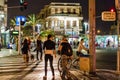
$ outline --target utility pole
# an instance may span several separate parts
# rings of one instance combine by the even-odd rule
[[[90,26],[89,31],[89,42],[90,56],[90,73],[93,73],[94,75],[96,68],[96,58],[95,45],[95,35],[96,37],[95,32],[95,25],[96,27],[95,20],[95,0],[89,0],[89,28]]]
[[[117,72],[120,73],[120,49],[119,44],[120,40],[119,42],[120,36],[119,37],[120,31],[120,0],[115,0],[115,4],[117,12],[117,31],[118,39],[118,43],[117,56]]]

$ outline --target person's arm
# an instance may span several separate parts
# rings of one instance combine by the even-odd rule
[[[45,43],[47,42],[44,42],[43,45],[43,51],[45,54]]]
[[[54,42],[54,48],[53,53],[56,59],[56,47],[55,46],[56,44]]]
[[[83,47],[81,48],[87,51],[89,50],[83,45],[81,45]]]

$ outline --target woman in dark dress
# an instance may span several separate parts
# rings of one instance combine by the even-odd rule
[[[23,45],[22,50],[22,51],[24,62],[28,64],[29,58],[28,53],[29,47],[29,45],[26,38],[22,44]]]

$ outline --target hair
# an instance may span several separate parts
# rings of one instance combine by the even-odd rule
[[[65,35],[64,37],[63,35],[62,40],[67,41],[67,39]]]
[[[47,38],[50,39],[52,36],[50,33]]]
[[[84,39],[81,39],[82,42]]]
[[[24,39],[24,43],[27,43],[28,40],[26,39]]]

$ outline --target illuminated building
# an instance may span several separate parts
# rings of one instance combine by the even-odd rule
[[[53,2],[51,3],[50,4],[45,6],[44,9],[43,8],[40,12],[40,16],[42,20],[43,19],[45,24],[44,26],[45,28],[54,30],[55,33],[58,37],[64,34],[66,35],[70,35],[69,37],[75,38],[73,37],[79,37],[80,31],[82,31],[82,25],[81,21],[83,20],[82,12],[82,8],[79,3],[65,3]]]
[[[0,0],[0,43],[2,43],[2,46],[6,46],[9,41],[9,30],[6,30],[7,24],[7,3],[6,5],[7,1],[8,0]]]

